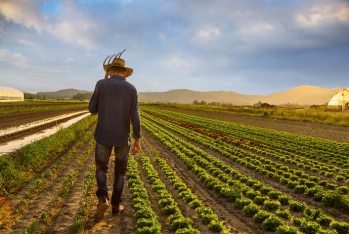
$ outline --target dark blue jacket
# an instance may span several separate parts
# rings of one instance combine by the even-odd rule
[[[104,145],[119,147],[128,144],[130,133],[130,123],[132,123],[133,131],[133,137],[136,139],[141,138],[140,127],[140,120],[138,108],[138,97],[136,88],[121,76],[113,75],[109,78],[100,80],[96,83],[96,86],[88,108],[91,113],[98,113],[98,121],[94,136],[97,143]]]

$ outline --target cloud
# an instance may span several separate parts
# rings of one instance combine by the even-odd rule
[[[203,28],[201,28],[196,31],[195,30],[195,35],[194,40],[216,40],[220,38],[221,34],[219,27],[215,25],[208,25]]]
[[[63,61],[66,63],[72,63],[77,62],[72,58],[68,58]]]
[[[348,0],[313,0],[305,1],[283,0],[260,1],[250,0],[213,1],[209,0],[194,0],[183,2],[171,0],[152,0],[148,1],[132,0],[117,1],[107,0],[92,1],[88,0],[20,0],[16,1],[0,0],[1,53],[0,70],[8,71],[7,80],[16,82],[11,78],[17,74],[29,74],[33,77],[50,77],[50,86],[55,85],[61,89],[67,84],[89,90],[94,87],[95,82],[104,76],[102,62],[109,55],[128,49],[122,56],[130,67],[134,68],[134,74],[129,80],[144,90],[165,91],[174,88],[194,88],[198,90],[234,90],[238,92],[264,92],[287,85],[316,82],[333,83],[345,79],[349,71],[345,63],[349,58],[349,35]],[[32,90],[38,90],[34,85],[43,85],[32,78]],[[255,91],[257,84],[264,89]],[[10,60],[13,66],[8,66]]]
[[[21,24],[28,28],[33,28],[40,33],[43,31],[45,23],[45,17],[36,6],[37,2],[38,1],[22,0],[15,1],[9,0],[2,0],[0,3],[0,13],[4,16],[7,21],[13,21],[14,23]]]
[[[82,46],[83,46],[88,49],[95,49],[95,44],[92,37],[92,34],[90,38],[90,30],[93,31],[96,27],[97,26],[92,23],[85,20],[80,18],[71,22],[63,21],[59,22],[54,25],[50,25],[47,29],[48,32],[65,42],[72,44],[76,44]]]
[[[305,10],[305,12],[301,12],[295,15],[295,19],[299,26],[304,27],[317,27],[326,24],[332,24],[338,22],[349,24],[349,3],[345,2],[327,1],[329,2],[317,4]]]
[[[8,49],[0,49],[0,62],[8,63],[20,68],[27,68],[31,66],[28,64],[28,60],[25,56],[20,53],[14,53],[12,52]]]
[[[264,22],[250,22],[247,24],[242,26],[237,32],[237,34],[239,34],[243,36],[254,37],[258,37],[267,35],[275,30],[276,27],[271,24],[272,23]]]
[[[33,46],[34,44],[34,43],[27,40],[21,39],[19,39],[18,42],[24,45],[29,46]]]
[[[41,12],[40,6],[44,3],[42,1],[20,0],[16,1],[6,0],[0,1],[0,13],[4,16],[7,21],[11,21],[17,24],[23,25],[27,28],[36,30],[39,33],[47,32],[66,43],[82,46],[88,49],[94,49],[95,47],[94,37],[97,26],[90,15],[85,12],[80,5],[70,0],[62,1],[58,8],[65,9],[63,10],[53,11],[48,14]]]

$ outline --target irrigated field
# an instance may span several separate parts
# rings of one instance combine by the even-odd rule
[[[15,154],[0,156],[0,192],[3,197],[0,201],[1,211],[1,233],[180,233],[349,233],[348,215],[349,211],[349,144],[312,137],[196,116],[148,106],[141,106],[142,135],[142,152],[138,155],[130,155],[127,176],[123,196],[124,211],[119,216],[112,216],[109,209],[103,221],[93,222],[93,215],[97,202],[94,193],[96,187],[94,177],[94,146],[93,133],[97,117],[88,117],[56,134],[27,146]],[[112,189],[114,155],[111,156],[108,178],[108,187]]]

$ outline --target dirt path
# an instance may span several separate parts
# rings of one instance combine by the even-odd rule
[[[105,215],[102,221],[95,222],[93,219],[94,212],[95,212],[98,201],[94,194],[96,187],[91,191],[93,191],[92,200],[93,200],[92,205],[89,211],[89,218],[86,224],[82,233],[94,233],[98,234],[103,233],[128,234],[135,233],[135,227],[136,225],[135,220],[133,217],[134,211],[132,207],[132,203],[130,197],[129,190],[126,180],[122,196],[122,203],[125,208],[120,214],[116,216],[112,216],[111,211],[111,204]],[[110,197],[113,189],[115,156],[113,152],[109,162],[109,169],[107,177],[107,183]]]
[[[165,110],[166,110],[188,114],[203,117],[226,121],[248,125],[257,127],[261,127],[275,130],[293,133],[327,139],[341,142],[345,142],[349,143],[349,127],[338,126],[306,122],[295,121],[289,120],[275,119],[262,117],[243,115],[231,113],[214,112],[210,112],[203,110],[193,110],[180,108],[170,107],[158,107]]]
[[[82,168],[77,174],[75,182],[66,198],[58,198],[63,185],[62,184],[61,178],[66,177],[74,170],[77,171],[76,167],[78,158],[70,160],[66,167],[65,167],[46,184],[46,188],[40,193],[28,197],[28,191],[33,190],[33,184],[29,184],[19,192],[11,202],[16,209],[21,210],[18,214],[13,214],[11,221],[6,224],[6,229],[0,229],[0,233],[23,233],[35,220],[40,222],[36,233],[56,233],[65,234],[72,233],[70,227],[74,224],[75,218],[80,215],[80,206],[82,201],[87,200],[91,201],[87,208],[88,210],[87,220],[83,223],[79,233],[113,233],[128,234],[135,233],[135,228],[136,224],[133,216],[134,212],[131,206],[131,202],[129,194],[129,189],[125,185],[122,197],[125,208],[119,216],[111,216],[111,206],[105,215],[104,219],[98,222],[94,221],[93,217],[98,201],[94,194],[96,186],[93,187],[90,194],[87,198],[84,191],[84,183],[87,174],[90,172],[90,166],[94,164],[94,151],[92,151],[86,159]],[[112,154],[109,165],[110,169],[108,175],[108,190],[112,191],[115,156]],[[86,145],[79,149],[78,155],[82,154]],[[23,199],[29,202],[24,206]]]
[[[56,218],[56,214],[64,205],[65,197],[60,196],[63,185],[62,178],[67,178],[70,174],[75,172],[78,175],[85,172],[83,167],[81,171],[75,167],[79,161],[83,162],[86,168],[91,160],[92,154],[88,155],[85,157],[80,157],[77,155],[82,155],[89,142],[86,143],[78,147],[75,145],[70,148],[71,149],[74,147],[76,151],[75,157],[72,157],[69,163],[64,163],[67,159],[69,152],[64,153],[60,156],[38,176],[34,181],[38,181],[42,180],[43,182],[42,186],[36,187],[33,182],[28,184],[11,199],[11,203],[14,208],[14,212],[10,220],[6,225],[6,233],[20,233],[36,221],[39,223],[39,230],[46,230],[50,225],[51,221]],[[70,213],[73,215],[76,213],[72,212]]]

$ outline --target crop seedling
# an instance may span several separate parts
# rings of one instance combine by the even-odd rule
[[[280,226],[276,229],[275,234],[301,234],[296,227],[293,227],[285,225],[282,225]]]
[[[263,221],[269,217],[270,217],[271,213],[268,212],[263,210],[260,210],[255,216],[254,214],[253,220],[258,223],[262,223]]]
[[[25,232],[29,234],[33,234],[35,232],[38,227],[38,222],[36,221],[34,222],[26,229],[25,228]]]
[[[276,211],[276,215],[283,218],[287,220],[291,220],[292,215],[291,214],[289,209],[281,210],[280,209]]]
[[[266,219],[265,219],[261,225],[262,229],[265,230],[269,231],[273,231],[275,232],[278,227],[284,224],[284,222],[278,218],[273,215],[271,215]]]
[[[251,217],[258,213],[260,211],[260,207],[256,205],[251,203],[251,204],[248,205],[243,208],[243,210],[244,214],[248,217]]]
[[[81,228],[83,226],[83,222],[81,217],[79,216],[78,216],[74,218],[74,222],[70,227],[69,225],[69,230],[73,233],[77,233]]]

